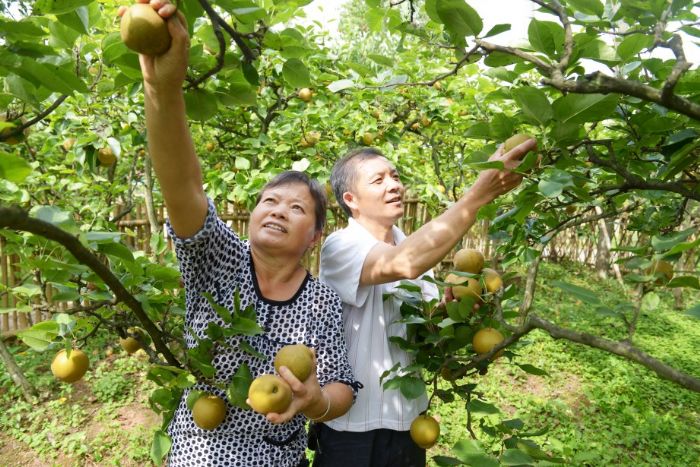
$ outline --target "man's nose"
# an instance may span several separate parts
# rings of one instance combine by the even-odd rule
[[[398,180],[391,178],[388,183],[388,189],[393,192],[396,191],[400,191],[403,187],[402,183]]]

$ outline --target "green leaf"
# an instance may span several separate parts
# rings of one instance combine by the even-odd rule
[[[204,391],[196,390],[191,390],[188,395],[188,396],[186,400],[186,404],[187,408],[191,411],[193,409],[194,405],[199,398],[206,393],[202,392]]]
[[[54,14],[60,14],[72,11],[79,7],[91,4],[94,0],[36,0],[34,7],[34,13],[39,14],[37,13],[45,14],[49,13]]]
[[[494,415],[500,413],[499,409],[493,404],[487,403],[477,399],[472,399],[468,404],[468,409],[471,413],[475,414]]]
[[[552,119],[553,115],[553,110],[551,105],[544,92],[537,88],[528,86],[515,89],[513,93],[516,101],[523,111],[523,113],[534,120],[541,125],[544,125]]]
[[[29,297],[41,295],[42,291],[38,284],[34,284],[29,283],[10,288],[14,294],[22,295],[26,297]]]
[[[700,290],[700,281],[697,277],[693,276],[679,276],[681,277],[676,277],[671,280],[666,286],[672,288],[678,287],[682,287],[698,289]]]
[[[299,59],[291,58],[284,63],[282,73],[285,80],[289,85],[295,88],[310,87],[310,74],[308,68]]]
[[[167,433],[161,430],[157,430],[154,434],[153,440],[150,453],[151,459],[157,466],[161,466],[165,457],[168,453],[171,447],[172,443],[171,439]]]
[[[519,364],[515,364],[522,369],[525,373],[541,376],[548,376],[549,374],[548,372],[544,370],[534,366],[530,364]]]
[[[186,108],[188,117],[197,121],[206,121],[212,118],[217,113],[218,103],[216,97],[211,93],[202,89],[194,89],[185,93]]]
[[[343,80],[338,80],[331,83],[326,87],[332,92],[336,92],[347,89],[355,87],[356,85],[354,81],[349,79],[341,79]]]
[[[250,336],[262,334],[263,332],[262,328],[259,326],[255,320],[236,315],[233,318],[230,328],[226,329],[225,334],[229,336],[238,335],[243,335]]]
[[[36,206],[30,210],[30,214],[37,219],[54,225],[65,230],[73,231],[76,227],[76,225],[72,218],[71,214],[56,207],[52,206]]]
[[[483,37],[485,38],[497,35],[507,31],[511,30],[511,24],[505,23],[503,24],[498,24],[491,28]]]
[[[0,152],[0,179],[5,179],[15,183],[21,183],[32,171],[31,167],[23,158],[4,152]]]
[[[48,320],[36,324],[30,328],[18,332],[17,335],[24,343],[33,349],[39,351],[43,351],[48,348],[59,334],[59,325],[56,321]]]
[[[555,280],[550,282],[550,284],[562,290],[587,303],[595,304],[599,304],[600,300],[596,294],[590,290],[564,281]]]
[[[244,171],[250,170],[251,164],[250,160],[244,157],[236,157],[234,165],[236,169]]]
[[[517,449],[507,449],[501,454],[500,459],[501,465],[523,465],[532,464],[534,460],[530,456],[524,452]]]
[[[656,235],[652,237],[651,242],[652,246],[656,252],[660,252],[671,249],[681,242],[683,242],[691,236],[697,231],[696,228],[691,228],[666,235]]]
[[[218,93],[217,96],[223,96],[221,100],[225,105],[236,106],[246,106],[255,105],[257,99],[256,88],[250,82],[243,70],[235,70],[229,74],[227,79],[228,83],[228,90],[226,94]]]
[[[43,86],[48,90],[58,92],[62,94],[71,95],[76,91],[80,93],[87,93],[88,89],[85,83],[76,76],[72,70],[49,63],[41,63],[29,57],[21,57],[21,72],[14,70],[21,76],[29,75],[34,82]]]
[[[487,454],[479,442],[475,440],[468,439],[466,440],[461,440],[455,444],[453,451],[457,456],[461,460],[470,466],[477,467],[497,467],[500,465],[498,459]]]
[[[653,44],[653,37],[641,34],[633,34],[624,38],[617,48],[617,52],[621,59],[628,60],[643,50],[649,47]]]
[[[464,462],[458,459],[452,457],[437,455],[439,456],[433,456],[432,459],[438,466],[449,466],[464,465]]]
[[[233,317],[230,311],[225,307],[216,303],[216,302],[211,294],[207,292],[202,292],[202,296],[208,301],[210,305],[223,321],[223,322],[228,324],[233,321]]]
[[[475,10],[462,0],[437,0],[435,5],[437,14],[441,23],[445,24],[445,29],[455,38],[463,38],[466,36],[477,36],[481,31],[483,27],[483,23],[481,18]]]
[[[528,28],[528,38],[530,43],[534,49],[550,56],[554,56],[563,49],[564,37],[564,30],[561,25],[553,22],[532,19]]]
[[[655,312],[658,308],[660,304],[661,300],[658,294],[654,293],[655,292],[651,292],[644,295],[642,299],[641,308],[642,312],[650,313]]]
[[[80,35],[89,33],[89,13],[87,7],[80,7],[73,11],[56,17],[60,23],[50,23],[49,26],[52,33],[59,25],[63,25],[68,28],[79,35],[77,36],[69,35],[68,38],[73,37],[72,42]],[[70,34],[66,30],[63,34]]]
[[[134,258],[133,254],[130,249],[126,246],[120,243],[99,243],[97,249],[101,252],[106,254],[110,256],[118,258],[128,262],[134,262]]]
[[[410,376],[405,376],[400,378],[400,390],[403,396],[409,399],[415,399],[426,393],[426,389],[425,384],[422,379],[416,377]]]
[[[246,363],[243,363],[236,371],[226,391],[226,393],[228,400],[232,405],[245,410],[251,409],[246,402],[248,391],[253,379],[252,375],[249,368]]]
[[[244,351],[250,355],[256,358],[262,359],[266,359],[267,357],[263,354],[257,351],[251,344],[246,341],[242,339],[241,339],[238,344],[241,348]]]
[[[373,61],[381,65],[385,66],[390,67],[394,65],[394,60],[391,59],[383,55],[375,54],[368,54],[367,57],[371,59]]]
[[[604,13],[604,7],[600,0],[567,0],[566,3],[574,8],[574,9],[584,13],[597,16],[602,17]]]
[[[235,15],[240,22],[244,24],[252,24],[259,20],[265,20],[267,16],[265,9],[260,7],[251,1],[235,1],[231,2],[226,2],[227,4],[226,9]]]
[[[588,122],[601,121],[613,113],[619,100],[618,96],[611,94],[607,95],[599,94],[586,94],[584,95],[571,93],[558,99],[553,103],[554,115],[555,119],[564,123],[583,123]]]

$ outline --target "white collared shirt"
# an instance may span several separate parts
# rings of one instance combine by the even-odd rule
[[[401,302],[394,298],[383,300],[384,294],[391,293],[400,282],[360,286],[360,279],[364,262],[369,252],[379,241],[366,229],[351,217],[346,228],[331,234],[324,243],[321,252],[320,278],[339,294],[343,303],[344,328],[349,360],[357,380],[365,386],[359,390],[355,403],[347,414],[325,423],[332,428],[339,431],[363,432],[381,428],[403,431],[409,430],[411,421],[427,408],[427,398],[425,394],[417,399],[406,399],[398,389],[384,390],[380,382],[381,375],[398,363],[403,367],[411,363],[411,356],[388,339],[393,336],[406,337],[406,325],[396,322],[401,318],[400,309]],[[426,300],[439,297],[436,285],[426,281],[413,280],[414,284],[420,286]],[[398,227],[393,226],[394,243],[398,244],[406,238]],[[432,270],[425,274],[432,276]]]

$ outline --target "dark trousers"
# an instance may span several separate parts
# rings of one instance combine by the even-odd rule
[[[314,458],[313,467],[426,467],[426,451],[415,444],[411,438],[409,431],[398,431],[386,429],[379,429],[366,432],[343,432],[334,430],[324,424],[318,424],[316,433],[318,444]]]

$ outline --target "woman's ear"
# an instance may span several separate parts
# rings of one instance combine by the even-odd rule
[[[312,249],[320,239],[323,233],[322,230],[317,230],[311,240],[307,249],[308,250]]]

